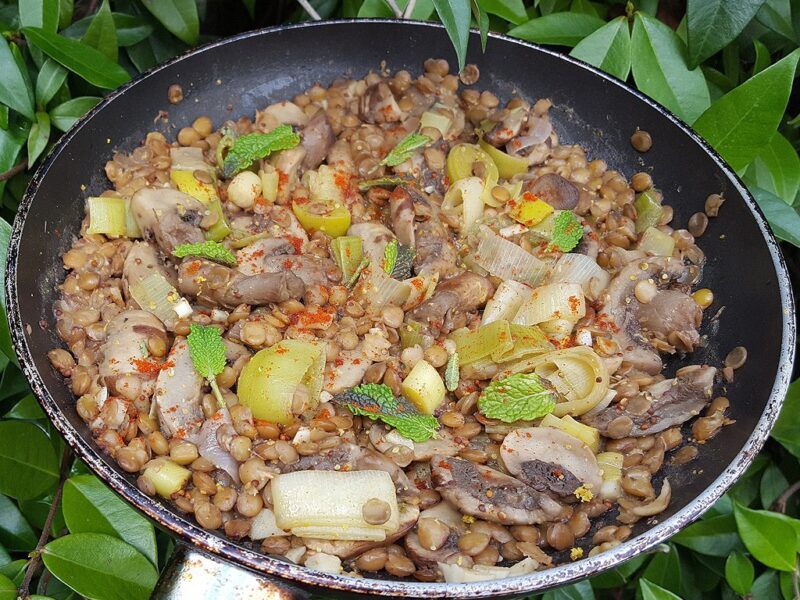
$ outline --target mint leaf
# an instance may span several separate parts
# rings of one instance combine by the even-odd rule
[[[423,442],[432,438],[435,434],[438,427],[438,422],[436,418],[431,415],[416,414],[403,416],[385,415],[380,417],[383,422],[390,426],[395,428],[402,436],[416,442]]]
[[[478,406],[482,413],[487,417],[509,423],[520,420],[534,420],[552,412],[555,407],[555,399],[553,393],[543,385],[536,374],[516,374],[501,380],[492,382],[483,392],[478,401]]]
[[[401,177],[383,177],[374,179],[360,181],[358,185],[360,191],[365,191],[373,187],[396,186],[405,182]]]
[[[458,386],[460,377],[459,364],[459,356],[457,352],[453,352],[450,356],[447,363],[445,371],[445,377],[444,377],[446,389],[451,392],[455,391]]]
[[[226,349],[221,337],[220,330],[212,326],[203,326],[192,322],[187,340],[193,365],[196,371],[207,380],[220,406],[224,406],[224,401],[215,379],[223,370],[226,364]]]
[[[430,137],[412,132],[399,142],[379,164],[392,167],[399,165],[410,158],[414,151],[426,145],[432,141]]]
[[[581,241],[583,234],[583,227],[573,212],[565,209],[554,218],[553,232],[549,248],[559,250],[562,252],[568,252],[575,248]]]
[[[361,395],[367,396],[376,402],[379,408],[383,411],[391,411],[397,409],[397,402],[391,389],[387,385],[371,383],[372,384],[364,384],[354,387],[351,391]]]
[[[368,266],[370,262],[368,257],[364,256],[361,261],[352,275],[345,283],[345,285],[348,289],[352,289],[356,284],[360,276],[364,269]]]
[[[225,177],[230,177],[247,168],[255,161],[265,157],[272,153],[296,147],[300,142],[300,136],[294,132],[291,126],[285,124],[277,127],[268,133],[252,133],[237,138],[223,161],[223,173]]]
[[[230,266],[235,266],[238,264],[235,256],[230,250],[220,243],[215,241],[204,241],[204,242],[181,244],[174,249],[173,255],[179,258],[183,258],[189,256],[204,258]]]
[[[396,239],[392,239],[386,246],[384,252],[384,257],[383,268],[386,273],[391,275],[395,267],[398,255],[398,243]]]
[[[410,246],[402,244],[397,244],[397,254],[394,266],[390,273],[393,278],[402,281],[412,277],[413,271],[412,272],[415,253],[414,248]]]

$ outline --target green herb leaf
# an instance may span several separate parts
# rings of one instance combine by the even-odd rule
[[[173,255],[179,258],[183,258],[189,256],[203,258],[224,264],[232,267],[238,264],[236,257],[232,251],[219,242],[209,240],[202,242],[183,244],[178,245],[173,251]]]
[[[764,0],[687,0],[687,22],[689,67],[694,68],[702,62],[732,42],[744,29],[757,13]]]
[[[99,51],[81,42],[36,28],[23,28],[23,32],[31,43],[69,70],[75,73],[90,83],[100,88],[113,89],[120,86],[131,78],[123,67],[111,61]]]
[[[380,163],[382,165],[393,167],[398,165],[409,159],[412,155],[414,151],[426,145],[432,141],[430,137],[412,132],[399,142]]]
[[[434,7],[452,42],[457,56],[459,70],[463,69],[465,65],[469,36],[469,30],[471,22],[471,15],[470,0],[433,0]]]
[[[736,171],[741,171],[769,144],[786,110],[800,53],[799,48],[723,96],[702,114],[693,125],[694,129],[711,144]]]
[[[168,31],[184,42],[189,45],[196,45],[199,38],[199,19],[195,0],[141,0],[144,5]]]
[[[749,552],[761,563],[777,570],[792,571],[795,567],[797,544],[797,535],[794,523],[795,519],[783,515],[762,510],[751,510],[737,503],[734,506],[734,514],[739,533]]]
[[[603,20],[591,15],[571,12],[559,12],[532,19],[521,25],[510,30],[508,35],[536,43],[559,45],[573,47],[586,37],[605,25]]]
[[[268,133],[253,133],[242,136],[236,139],[233,145],[229,150],[223,164],[223,173],[226,177],[230,177],[247,168],[255,161],[265,157],[272,153],[296,147],[300,142],[300,136],[294,132],[290,125],[284,124],[277,127]]]
[[[446,389],[451,392],[455,391],[458,386],[460,377],[459,362],[459,356],[457,352],[453,352],[449,357],[445,371],[445,377],[444,377]]]
[[[42,494],[57,483],[58,477],[58,461],[52,444],[43,430],[31,423],[18,421],[1,421],[0,426],[0,492],[19,500],[32,499]]]
[[[216,381],[216,376],[223,371],[226,363],[226,349],[221,337],[220,330],[212,326],[203,326],[192,322],[190,326],[190,333],[187,338],[191,358],[196,372],[205,378],[210,386],[220,406],[224,406],[224,401]]]
[[[390,388],[384,384],[362,384],[334,397],[333,401],[346,405],[353,414],[365,416],[373,420],[379,420],[396,429],[402,436],[417,442],[423,442],[433,437],[438,427],[438,421],[431,415],[423,415],[404,397],[395,398]]]
[[[398,244],[396,261],[390,275],[395,279],[402,281],[411,278],[413,274],[413,263],[415,256],[415,251],[413,247],[403,244]]]
[[[102,533],[116,537],[136,548],[155,565],[157,564],[157,551],[155,533],[152,524],[129,506],[95,477],[90,474],[72,476],[64,483],[62,503],[65,522],[71,533]]]
[[[401,185],[406,181],[399,177],[383,177],[375,179],[361,181],[358,185],[360,191],[365,191],[373,187],[387,187]]]
[[[0,85],[0,102],[17,111],[32,120],[34,119],[34,97],[33,88],[26,68],[17,61],[11,51],[11,47],[4,37],[0,35],[0,73],[2,73],[2,85]]]
[[[103,53],[110,61],[117,62],[118,58],[118,47],[116,27],[109,5],[108,0],[104,0],[100,7],[93,17],[89,26],[82,39],[83,42]]]
[[[580,242],[583,236],[583,227],[573,212],[569,210],[561,211],[555,218],[553,226],[553,232],[549,248],[554,248],[563,252],[568,252],[575,248]]]
[[[398,255],[398,243],[396,239],[392,239],[386,246],[384,252],[383,269],[387,274],[391,274],[394,270]]]
[[[102,99],[98,97],[78,97],[67,101],[54,108],[50,112],[51,124],[58,129],[65,132],[71,128],[75,122],[98,103]]]
[[[0,495],[0,545],[8,550],[27,553],[35,548],[37,541],[37,535],[20,511],[16,503],[15,503],[4,495]]]
[[[157,571],[149,561],[133,547],[109,535],[93,533],[75,533],[50,541],[42,551],[42,558],[46,567],[60,580],[83,596],[108,600],[148,600],[157,580]]]
[[[369,256],[364,256],[349,279],[345,280],[345,285],[348,289],[352,289],[356,284],[361,274],[367,267],[370,263]]]
[[[639,579],[639,586],[642,596],[642,600],[681,600],[681,597],[668,590],[645,579]]]
[[[751,589],[754,579],[754,567],[750,560],[741,552],[734,552],[727,558],[725,566],[725,577],[728,583],[734,591],[741,595],[747,594]]]
[[[631,61],[631,41],[627,18],[622,16],[612,20],[579,42],[569,54],[574,57],[585,61],[623,80],[627,79],[630,71]]]
[[[485,416],[505,422],[512,422],[520,420],[531,420],[542,417],[552,412],[555,407],[555,399],[552,391],[546,388],[536,374],[516,374],[497,381],[493,381],[483,392],[478,401],[478,407]]]
[[[50,119],[48,114],[44,112],[36,112],[36,120],[33,124],[30,130],[27,144],[28,160],[29,164],[33,164],[39,157],[45,149],[50,136]]]

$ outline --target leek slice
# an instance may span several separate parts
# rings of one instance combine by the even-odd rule
[[[637,234],[642,234],[647,228],[656,226],[662,215],[662,208],[660,199],[658,194],[653,188],[640,193],[636,196],[634,203],[637,213],[637,217],[635,223],[635,230]]]
[[[493,275],[505,280],[510,279],[531,285],[537,285],[544,280],[548,272],[548,265],[514,243],[504,239],[485,226],[481,226],[481,238],[474,259],[477,264]]]
[[[290,530],[295,536],[340,540],[384,541],[387,535],[399,529],[399,511],[394,483],[387,472],[372,470],[350,471],[316,471],[306,470],[276,476],[270,484],[276,523],[279,528]],[[375,525],[365,522],[362,512],[364,504],[371,499],[379,499],[390,506],[390,518],[383,524]]]
[[[467,177],[452,184],[446,192],[442,205],[442,209],[446,214],[461,215],[462,219],[462,234],[467,232],[481,217],[483,213],[484,203],[482,198],[483,190],[483,181],[477,177]]]
[[[484,201],[487,206],[498,208],[504,205],[512,199],[517,199],[521,194],[523,183],[522,181],[516,181],[512,182],[505,182],[499,185],[509,191],[509,199],[505,201],[497,200],[494,195],[490,193],[484,197]]]
[[[425,360],[419,360],[402,382],[401,387],[403,394],[422,414],[432,415],[444,400],[446,393],[445,385],[438,371],[429,363]]]
[[[342,271],[343,274],[342,281],[349,281],[357,269],[361,262],[363,257],[363,241],[361,237],[355,236],[341,236],[332,240],[331,245],[332,254],[335,261]]]
[[[661,231],[654,227],[649,227],[644,232],[638,245],[638,249],[651,255],[668,257],[672,256],[675,245],[675,240],[669,235]]]
[[[126,198],[125,203],[126,235],[126,237],[133,239],[143,237],[140,229],[134,217],[130,207],[131,200]]]
[[[157,493],[163,497],[169,499],[174,494],[181,490],[186,484],[191,476],[191,471],[166,458],[156,458],[148,463],[142,476],[146,479],[153,485]]]
[[[479,140],[479,147],[490,156],[496,165],[500,176],[505,179],[511,179],[514,175],[526,173],[528,169],[528,161],[524,158],[510,155],[492,146],[481,137]]]
[[[206,171],[212,178],[216,178],[216,171],[215,167],[204,160],[203,150],[195,147],[176,147],[170,148],[171,170],[178,171],[187,171],[191,173],[197,170]]]
[[[437,129],[440,131],[442,138],[446,138],[450,130],[452,123],[452,118],[439,112],[431,110],[423,113],[420,118],[420,130],[426,127],[432,127]],[[433,109],[437,108],[435,105]]]
[[[479,175],[483,182],[482,199],[486,202],[491,195],[491,190],[498,183],[499,175],[497,166],[489,155],[477,145],[462,143],[453,147],[448,154],[446,161],[446,173],[452,184],[462,179],[478,175],[475,171],[476,164],[482,165],[478,168],[484,172]]]
[[[566,415],[560,418],[548,413],[542,420],[540,425],[544,427],[550,427],[559,429],[580,440],[584,443],[595,453],[599,450],[600,444],[600,433],[596,428],[586,425],[575,420],[570,415]]]
[[[100,234],[118,237],[126,235],[128,230],[125,199],[120,197],[89,197],[88,202],[89,215],[90,221],[87,233],[92,234]]]
[[[530,242],[535,245],[542,243],[549,243],[552,238],[554,228],[555,218],[563,211],[555,210],[555,211],[538,224],[530,228],[525,235]]]
[[[533,326],[525,326],[511,323],[509,326],[513,341],[513,346],[505,352],[501,353],[496,353],[492,355],[496,362],[508,362],[522,359],[530,356],[543,354],[554,350],[554,346],[548,339],[539,327]]]
[[[326,353],[324,343],[285,339],[272,347],[259,351],[242,370],[239,377],[237,390],[240,402],[251,408],[254,417],[275,423],[288,424],[292,422],[295,416],[306,410],[315,408],[319,403],[319,398],[322,387]],[[297,406],[295,395],[299,391],[303,385],[308,396]]]
[[[537,325],[541,323],[563,319],[574,323],[586,315],[586,308],[583,290],[579,284],[571,283],[556,283],[541,286],[533,290],[531,298],[521,306],[513,320],[514,323],[525,325]]]
[[[303,175],[302,180],[303,184],[309,191],[309,197],[311,201],[336,206],[344,204],[344,192],[349,185],[350,177],[338,171],[333,167],[324,164],[319,166],[316,171],[306,171]]]
[[[611,274],[599,266],[594,259],[585,255],[568,253],[562,255],[556,262],[552,269],[549,279],[549,283],[572,283],[581,285],[584,294],[591,299],[597,299],[599,295],[608,285],[611,279]]]
[[[206,206],[211,214],[216,216],[215,222],[205,233],[205,239],[219,242],[231,233],[231,228],[224,214],[221,203],[215,185],[200,180],[195,176],[194,171],[184,170],[171,170],[170,177],[180,191],[195,198]]]
[[[485,325],[494,321],[502,319],[511,320],[517,313],[522,304],[531,297],[533,290],[528,286],[513,280],[505,280],[497,288],[493,296],[487,303],[484,310],[481,323]]]
[[[150,312],[170,328],[179,317],[187,316],[185,309],[187,302],[161,273],[152,273],[139,281],[129,281],[129,293],[142,310]]]
[[[617,452],[603,452],[596,455],[598,465],[603,473],[603,480],[608,481],[619,480],[621,477],[624,458],[622,454]]]
[[[486,325],[482,325],[473,331],[466,328],[459,329],[453,332],[450,337],[455,342],[460,364],[464,366],[487,357],[501,356],[511,350],[514,344],[508,320],[498,320]]]
[[[272,165],[266,164],[263,170],[259,170],[258,174],[261,180],[262,186],[262,197],[269,203],[273,203],[276,201],[279,187],[279,174],[275,168]]]
[[[422,324],[416,321],[410,320],[401,325],[402,326],[398,329],[401,345],[403,349],[417,345],[422,346],[423,341],[422,330]]]

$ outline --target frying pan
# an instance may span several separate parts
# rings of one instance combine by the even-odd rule
[[[47,361],[47,350],[61,345],[55,331],[52,307],[64,274],[60,257],[79,232],[85,197],[108,188],[102,167],[115,149],[132,151],[155,126],[171,136],[203,113],[219,124],[300,92],[318,81],[326,85],[340,76],[362,76],[385,60],[389,68],[418,72],[426,57],[445,57],[456,64],[445,29],[436,24],[379,20],[312,23],[247,33],[197,49],[155,69],[109,95],[62,138],[33,177],[15,221],[8,259],[7,300],[13,341],[23,369],[47,415],[80,458],[123,498],[183,541],[157,587],[157,598],[244,597],[257,591],[258,597],[308,597],[311,590],[339,597],[374,594],[392,597],[511,597],[578,580],[614,566],[670,537],[703,513],[736,481],[759,451],[777,417],[789,383],[795,343],[795,312],[787,272],[777,244],[759,209],[732,170],[697,135],[664,108],[602,72],[569,57],[504,36],[491,35],[485,55],[473,31],[468,60],[481,68],[479,86],[507,99],[516,92],[528,98],[550,97],[553,101],[552,120],[564,143],[578,143],[628,177],[639,170],[649,171],[675,211],[674,224],[685,224],[710,193],[723,193],[727,201],[698,244],[708,256],[703,285],[712,289],[723,312],[715,323],[704,323],[704,331],[713,333],[709,344],[695,352],[690,361],[719,365],[729,350],[741,344],[750,350],[748,361],[727,388],[734,424],[703,446],[696,462],[664,469],[673,486],[671,507],[655,519],[638,523],[630,540],[607,552],[520,578],[465,584],[450,584],[351,578],[314,571],[256,552],[250,547],[204,530],[167,503],[140,493],[132,479],[101,451],[77,413],[72,393]],[[653,148],[642,156],[632,149],[628,138],[637,127],[652,133]],[[186,99],[174,106],[167,103],[167,87],[180,83]],[[169,112],[169,122],[153,122],[161,109]],[[681,363],[676,359],[666,367],[670,373]]]

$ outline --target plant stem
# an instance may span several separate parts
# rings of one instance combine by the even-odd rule
[[[403,13],[402,12],[399,7],[395,1],[396,0],[385,0],[386,3],[391,9],[394,13],[396,18],[402,18]]]
[[[402,16],[405,19],[410,19],[414,9],[415,8],[416,0],[409,0],[409,1]]]
[[[800,491],[800,481],[797,481],[787,488],[776,500],[773,504],[773,510],[781,513],[785,513],[788,502],[794,494]]]
[[[26,169],[28,165],[26,160],[22,161],[8,170],[0,174],[0,181],[4,181],[9,179]]]
[[[305,11],[310,15],[312,19],[317,21],[321,20],[321,16],[319,14],[310,4],[307,0],[298,0],[298,2]]]
[[[216,382],[216,378],[212,376],[213,377],[208,378],[208,382],[216,399],[218,403],[219,408],[224,408],[226,405],[220,390]]]
[[[49,539],[53,520],[60,502],[63,490],[63,486],[69,472],[72,456],[70,449],[65,446],[60,468],[59,480],[39,539],[35,550],[31,553],[32,557],[26,568],[25,576],[18,590],[18,598],[25,600],[29,598],[29,588],[34,575],[38,568],[41,561],[41,552]]]

